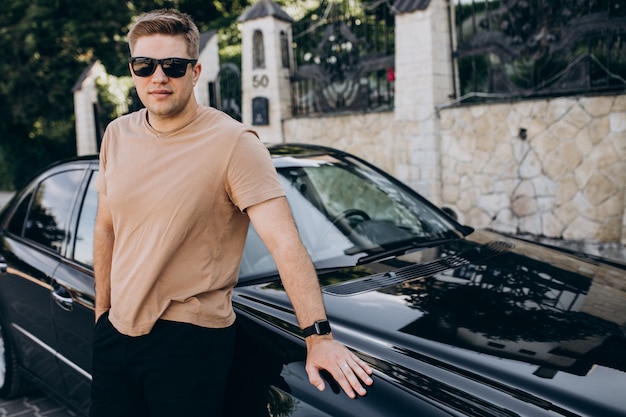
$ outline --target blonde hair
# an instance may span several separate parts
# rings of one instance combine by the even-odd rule
[[[158,34],[174,36],[181,35],[185,37],[187,44],[187,52],[191,58],[197,59],[199,55],[199,32],[197,27],[190,16],[173,9],[160,9],[142,14],[132,26],[128,33],[129,46],[132,52],[138,39],[142,37]]]

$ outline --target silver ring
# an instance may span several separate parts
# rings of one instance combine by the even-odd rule
[[[339,367],[341,368],[339,369],[349,368],[349,365],[346,363],[345,363]]]

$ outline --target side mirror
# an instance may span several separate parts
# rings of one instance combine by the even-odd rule
[[[458,216],[456,212],[452,209],[448,207],[441,207],[441,210],[445,213],[450,217],[456,221],[458,221]]]

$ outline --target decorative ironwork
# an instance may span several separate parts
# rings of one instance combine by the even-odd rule
[[[510,0],[463,3],[459,0],[456,7],[458,46],[455,55],[458,63],[461,86],[461,95],[481,95],[475,93],[486,93],[505,97],[520,96],[560,95],[596,91],[626,91],[626,4],[621,0]]]
[[[242,102],[241,79],[241,75],[238,67],[231,63],[224,63],[220,68],[214,88],[214,90],[210,95],[214,96],[211,105],[225,112],[235,119],[241,121],[242,119]]]
[[[309,18],[302,21],[295,28],[294,40],[297,44],[296,55],[297,68],[292,75],[293,103],[293,111],[295,115],[318,112],[333,112],[347,110],[365,110],[393,106],[393,24],[387,24],[394,19],[389,13],[385,4],[369,7],[365,3],[359,8],[354,9],[354,2],[340,2],[324,1],[318,10],[310,14]]]

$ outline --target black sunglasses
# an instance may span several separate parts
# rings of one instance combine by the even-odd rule
[[[147,57],[132,57],[128,59],[133,72],[136,76],[143,77],[147,77],[151,75],[155,72],[157,66],[161,65],[162,69],[166,76],[174,78],[178,78],[183,77],[186,73],[188,64],[196,65],[197,59],[173,58],[156,59]]]

